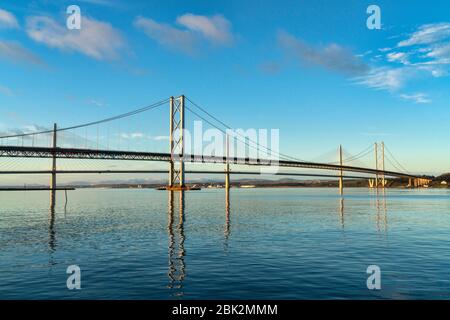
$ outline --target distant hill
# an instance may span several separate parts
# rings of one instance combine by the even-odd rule
[[[433,179],[432,184],[431,182],[430,187],[437,188],[449,188],[450,186],[450,173],[446,173],[442,174]]]
[[[445,173],[435,178],[436,181],[445,181],[450,182],[450,173]]]

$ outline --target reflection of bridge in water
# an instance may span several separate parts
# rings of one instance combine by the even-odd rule
[[[168,210],[168,223],[167,227],[168,233],[168,252],[169,264],[168,271],[169,283],[168,288],[174,290],[176,295],[182,295],[183,287],[183,281],[185,277],[185,260],[184,262],[185,254],[184,243],[185,239],[184,230],[184,191],[177,192],[178,196],[178,214],[175,214],[174,191],[169,191]]]
[[[184,296],[184,280],[185,282],[188,267],[186,257],[185,240],[189,236],[185,234],[185,190],[168,191],[167,214],[167,249],[168,261],[167,272],[168,282],[167,287],[174,296]],[[385,192],[375,193],[370,198],[368,205],[370,209],[369,214],[374,214],[376,228],[378,232],[384,231],[387,235],[388,228],[387,196]],[[230,240],[232,227],[230,190],[226,190],[225,199],[223,225],[223,244],[224,254],[228,256],[228,244]],[[57,249],[57,224],[56,213],[54,209],[49,210],[48,223],[48,245],[50,257],[50,264],[53,264],[53,256]],[[343,197],[337,197],[338,211],[336,215],[343,230],[345,232],[346,217],[345,200]]]

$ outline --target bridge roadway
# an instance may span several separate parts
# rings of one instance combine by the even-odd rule
[[[165,170],[57,170],[53,173],[60,174],[169,174],[169,171]],[[330,178],[339,178],[337,175],[325,174],[299,173],[291,172],[276,172],[269,175],[286,176],[298,176],[315,178],[313,177]],[[53,170],[21,170],[13,171],[10,170],[6,171],[0,171],[0,175],[19,175],[21,174],[26,175],[52,174]],[[185,170],[186,174],[221,174],[228,173],[225,171],[199,170]],[[231,171],[230,169],[229,174],[234,175],[261,175],[261,171]],[[344,179],[359,179],[363,180],[372,179],[372,177],[364,176],[355,176],[345,175]]]
[[[46,158],[79,159],[116,160],[151,161],[162,161],[169,162],[172,156],[168,153],[142,152],[126,151],[99,150],[93,149],[65,148],[15,146],[0,146],[0,157],[39,158]],[[426,176],[420,176],[408,174],[400,172],[378,170],[370,168],[330,164],[324,163],[281,160],[277,161],[273,160],[245,158],[232,158],[212,156],[194,155],[184,155],[183,160],[187,163],[224,163],[245,165],[254,166],[266,166],[275,165],[285,168],[304,168],[350,172],[384,175],[387,177],[410,178],[423,178]],[[112,173],[112,171],[91,171],[94,173]],[[74,171],[65,173],[82,173]],[[39,173],[47,173],[45,170]],[[65,172],[61,171],[59,173]]]

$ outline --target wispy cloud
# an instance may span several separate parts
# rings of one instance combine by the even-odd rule
[[[105,106],[105,102],[104,104],[103,102],[96,99],[89,99],[88,102],[90,104],[98,107],[102,107]]]
[[[382,132],[362,132],[361,135],[366,136],[376,136],[380,137],[385,136],[390,136],[394,135],[392,133]]]
[[[273,61],[269,61],[271,62],[265,62],[263,63],[259,66],[260,70],[262,73],[271,75],[276,74],[280,72],[282,68],[282,66],[280,63]]]
[[[439,23],[435,24],[429,24],[419,27],[418,30],[411,35],[405,40],[400,41],[397,45],[397,47],[407,51],[410,56],[414,56],[417,60],[415,64],[419,66],[424,65],[450,65],[450,23]]]
[[[137,17],[134,22],[135,27],[143,31],[149,37],[161,45],[173,49],[189,54],[193,54],[202,40],[214,45],[226,46],[234,43],[234,37],[231,31],[231,23],[221,15],[208,16],[196,15],[188,13],[177,17],[176,21],[177,27],[166,23],[161,23],[149,18],[141,17]]]
[[[438,23],[436,24],[427,24],[422,26],[407,39],[403,40],[398,43],[398,47],[404,47],[416,45],[423,45],[435,43],[450,38],[450,23]]]
[[[100,60],[116,59],[120,56],[120,52],[125,46],[125,42],[119,31],[112,27],[109,23],[103,22],[84,16],[83,17],[81,30],[69,30],[64,26],[58,23],[50,17],[42,16],[34,16],[27,19],[26,30],[29,37],[35,41],[46,45],[50,47],[70,52],[78,52],[90,57]]]
[[[395,37],[395,45],[367,51],[359,55],[353,54],[349,49],[337,44],[331,44],[321,47],[314,47],[284,31],[278,32],[278,41],[282,48],[294,55],[303,63],[307,65],[318,66],[334,72],[338,72],[347,75],[352,83],[376,90],[385,90],[401,99],[419,104],[425,104],[432,103],[432,99],[425,93],[405,93],[411,83],[417,84],[425,79],[447,77],[450,73],[450,23],[437,23],[419,26],[416,31],[410,34],[402,34]]]
[[[14,128],[10,128],[4,129],[0,132],[0,136],[17,135],[30,133],[44,131],[50,130],[48,128],[34,124],[30,124],[32,125],[25,125],[18,127]],[[30,137],[23,137],[26,139],[30,139]]]
[[[154,139],[152,140],[159,141],[169,140],[169,136],[156,136],[152,138]]]
[[[19,29],[19,24],[16,18],[12,13],[7,11],[0,8],[0,29],[5,28]]]
[[[425,93],[407,94],[397,92],[405,88],[409,82],[416,81],[420,81],[431,77],[436,78],[444,77],[449,74],[450,64],[450,23],[437,23],[433,24],[428,24],[418,27],[416,31],[408,35],[400,35],[394,48],[381,48],[377,50],[386,54],[372,61],[384,64],[381,66],[373,66],[368,74],[354,79],[358,83],[374,89],[382,89],[397,93],[400,98],[406,100],[421,104],[430,103],[433,101]]]
[[[301,62],[307,65],[313,65],[320,66],[329,70],[349,75],[355,76],[362,75],[368,72],[370,69],[368,65],[348,49],[337,44],[330,44],[327,46],[320,48],[314,48],[303,41],[284,31],[278,31],[278,42],[283,49],[300,59]]]
[[[147,18],[141,17],[135,18],[134,24],[137,28],[142,30],[146,35],[160,44],[167,47],[182,51],[186,53],[193,53],[196,41],[196,40],[193,34],[187,30],[182,30],[173,27],[167,24],[159,23],[154,20]]]
[[[422,93],[418,93],[414,94],[401,94],[400,97],[405,100],[409,100],[412,101],[417,104],[427,104],[432,103],[432,100],[428,98],[428,97],[426,94]]]
[[[139,132],[135,132],[133,133],[121,133],[120,136],[123,139],[143,139],[141,138],[148,139],[149,137],[149,136],[143,133]]]
[[[199,33],[208,40],[213,43],[224,45],[230,44],[234,41],[234,37],[231,31],[231,23],[221,15],[216,15],[209,17],[200,15],[196,15],[188,13],[178,17],[176,21],[179,24],[194,32],[198,32]]]
[[[4,41],[0,40],[0,58],[17,63],[27,63],[37,65],[45,65],[42,59],[24,47],[20,44],[16,42],[10,41]]]
[[[89,4],[105,6],[114,7],[118,6],[120,4],[116,1],[112,0],[78,0],[81,2],[87,3]]]
[[[375,89],[379,90],[383,90],[394,91],[400,89],[403,85],[407,77],[409,70],[402,68],[391,68],[385,67],[383,68],[376,68],[372,69],[369,73],[363,76],[353,78],[354,82]]]
[[[152,136],[142,132],[133,132],[129,133],[121,133],[120,136],[121,139],[130,140],[137,140],[135,139],[147,140],[162,141],[169,140],[169,137],[167,136]]]
[[[406,65],[410,63],[408,59],[408,54],[404,52],[391,52],[386,55],[388,61],[391,62],[398,62]]]
[[[13,95],[13,91],[9,88],[5,86],[0,85],[0,93],[6,95],[10,96]]]
[[[449,43],[441,44],[437,45],[430,49],[426,55],[426,57],[434,59],[434,64],[450,64],[450,41]]]

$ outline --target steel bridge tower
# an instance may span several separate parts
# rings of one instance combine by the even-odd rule
[[[172,190],[182,190],[186,189],[185,183],[185,179],[184,150],[184,148],[185,112],[185,96],[183,95],[177,98],[171,97],[170,100],[170,132],[169,137],[170,151],[169,174],[169,184],[167,189]]]
[[[382,187],[380,188],[385,188],[387,181],[386,181],[384,173],[385,169],[385,157],[384,146],[384,142],[379,143],[381,144],[376,143],[374,144],[375,158],[375,162],[376,170],[378,171],[379,170],[384,172],[380,174],[376,173],[375,183],[375,187],[377,188]]]

